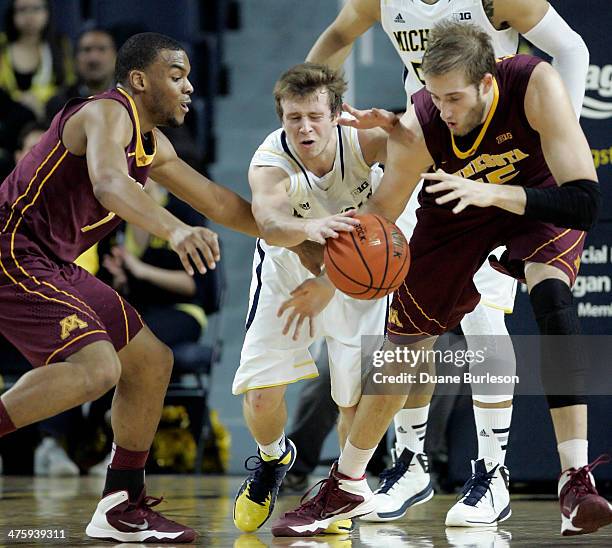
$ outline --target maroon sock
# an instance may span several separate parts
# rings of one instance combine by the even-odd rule
[[[16,430],[17,429],[11,419],[2,400],[0,398],[0,437],[4,436]]]
[[[131,451],[123,448],[113,443],[113,448],[114,450],[111,463],[109,468],[116,470],[129,470],[144,469],[148,457],[149,451]]]

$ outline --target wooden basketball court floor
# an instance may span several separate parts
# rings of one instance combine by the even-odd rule
[[[446,546],[480,548],[559,546],[612,546],[612,525],[590,535],[563,538],[559,535],[560,519],[557,502],[551,498],[514,497],[512,501],[513,516],[497,528],[481,529],[444,528],[444,515],[456,498],[450,495],[435,496],[431,501],[414,509],[400,521],[383,524],[357,523],[350,535],[303,538],[272,538],[268,524],[255,534],[242,534],[234,527],[231,514],[234,494],[243,478],[232,476],[148,476],[148,494],[155,496],[163,496],[167,499],[157,507],[168,516],[196,528],[201,533],[197,545],[210,547],[265,548],[270,546],[328,548],[382,547],[387,548],[425,548]],[[115,546],[120,544],[87,539],[84,529],[97,503],[104,480],[96,478],[42,478],[0,477],[0,546],[16,544],[31,546],[59,544],[67,546]],[[47,540],[15,538],[18,530],[35,537],[37,530],[56,531],[52,536],[65,538]],[[275,514],[295,507],[300,500],[296,495],[279,497]],[[121,544],[127,547],[145,545]]]

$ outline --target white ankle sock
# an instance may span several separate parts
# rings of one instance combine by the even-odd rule
[[[374,453],[377,446],[370,449],[360,449],[352,445],[348,439],[347,440],[340,456],[338,464],[338,470],[340,473],[353,479],[361,479],[365,474],[367,465]]]
[[[257,443],[260,450],[265,456],[270,457],[274,459],[281,457],[286,450],[285,433],[283,432],[279,438],[269,444],[263,444]]]
[[[473,406],[475,420],[478,444],[478,458],[487,457],[503,465],[505,461],[506,451],[508,440],[513,407],[501,408],[485,408]]]
[[[394,417],[394,421],[396,437],[396,442],[400,453],[404,447],[415,453],[422,453],[424,450],[424,445],[429,409],[429,405],[420,408],[404,409],[400,410]]]
[[[577,469],[588,464],[588,441],[583,439],[571,439],[557,445],[561,464],[561,470],[562,472],[570,468],[574,468]]]

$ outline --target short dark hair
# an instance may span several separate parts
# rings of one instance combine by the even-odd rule
[[[305,97],[324,87],[329,95],[329,105],[332,115],[338,115],[342,109],[342,97],[348,85],[340,72],[334,70],[327,66],[307,62],[294,66],[283,74],[275,84],[274,93],[277,113],[282,122],[283,112],[281,104],[282,99],[293,97]]]
[[[182,51],[184,48],[179,42],[167,36],[161,34],[150,32],[146,32],[131,36],[121,47],[118,51],[115,70],[115,80],[120,83],[125,84],[127,83],[129,72],[133,70],[144,70],[148,67],[156,60],[159,53],[162,50]]]
[[[477,85],[487,73],[495,74],[496,61],[492,42],[490,36],[479,27],[472,24],[460,23],[449,19],[436,24],[431,30],[428,37],[428,46],[423,58],[421,67],[424,75],[441,75],[457,69],[462,69],[469,84]]]

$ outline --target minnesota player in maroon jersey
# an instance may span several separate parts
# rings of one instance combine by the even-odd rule
[[[411,268],[403,285],[395,294],[387,325],[389,338],[382,350],[410,350],[413,357],[418,350],[431,348],[437,336],[455,327],[480,299],[471,278],[497,244],[508,247],[497,267],[527,283],[532,307],[542,335],[563,335],[550,344],[551,336],[544,340],[541,372],[557,439],[562,472],[559,481],[563,536],[589,533],[612,522],[612,506],[597,494],[590,471],[605,459],[588,464],[587,409],[584,393],[587,370],[574,336],[581,332],[570,289],[576,277],[586,231],[595,223],[600,206],[600,192],[590,150],[558,73],[548,64],[534,57],[517,55],[496,62],[489,36],[475,26],[447,21],[434,26],[422,64],[426,87],[412,96],[412,104],[390,136],[383,181],[364,209],[396,220],[422,176],[426,179],[411,243]],[[396,411],[404,405],[405,395],[364,395],[360,401],[345,449],[318,494],[294,512],[289,512],[273,525],[273,534],[294,536],[317,533],[349,509],[368,508],[368,502],[355,487],[364,475],[366,465]],[[466,504],[478,505],[492,495],[490,485],[497,474],[508,480],[499,466],[477,470],[463,490]],[[358,127],[393,124],[395,115],[378,111],[353,111]],[[419,374],[409,393],[427,402],[434,387],[430,384],[418,384]],[[385,372],[396,374],[402,370],[402,363],[388,363]],[[496,522],[510,516],[509,508],[497,508]],[[313,312],[294,302],[298,318]]]
[[[119,51],[116,69],[117,87],[94,97],[72,100],[55,117],[48,132],[0,186],[0,332],[26,356],[35,369],[23,376],[0,400],[0,436],[93,399],[116,387],[112,410],[114,453],[108,472],[103,497],[86,531],[90,537],[139,542],[192,542],[196,535],[194,529],[172,522],[150,508],[160,501],[145,495],[144,466],[158,422],[172,367],[172,353],[142,322],[136,311],[114,291],[72,262],[84,251],[109,233],[124,219],[169,242],[189,274],[214,267],[220,257],[216,234],[204,228],[187,226],[158,205],[142,190],[149,176],[212,220],[254,236],[257,232],[249,204],[236,194],[208,180],[179,159],[167,138],[156,127],[181,125],[188,110],[193,87],[188,79],[190,63],[181,45],[164,35],[148,33],[132,36]]]

